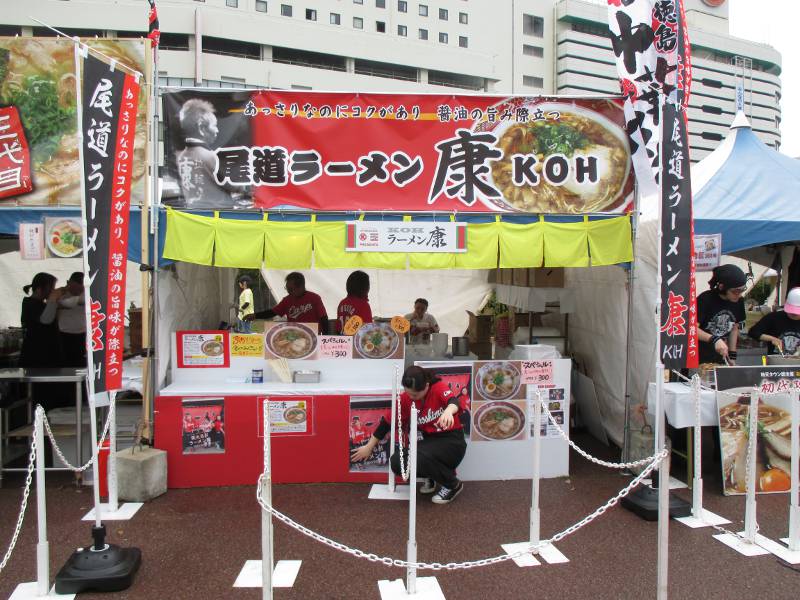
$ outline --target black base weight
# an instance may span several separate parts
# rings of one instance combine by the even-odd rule
[[[658,498],[659,490],[649,486],[641,485],[621,500],[621,505],[643,519],[649,521],[656,521],[658,518]],[[671,518],[677,518],[690,516],[692,509],[691,504],[671,493],[669,494],[669,513]]]

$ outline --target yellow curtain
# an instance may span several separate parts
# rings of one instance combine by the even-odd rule
[[[313,234],[313,224],[308,222],[277,222],[267,221],[263,223],[266,227],[265,246],[265,264],[267,268],[276,269],[293,269],[302,270],[311,268],[312,260]]]
[[[346,224],[342,222],[323,222],[317,221],[312,227],[314,252],[314,259],[315,267],[319,269],[352,268],[358,268],[364,266],[361,261],[362,253],[354,252],[346,252]]]
[[[573,223],[542,222],[544,242],[544,267],[584,267],[589,265],[588,246],[588,221],[584,221]]]
[[[628,215],[615,218],[589,222],[588,241],[592,266],[610,265],[633,261],[633,256],[631,222],[630,217]]]
[[[163,255],[166,259],[211,266],[213,261],[215,234],[214,219],[172,210],[167,210],[167,229]]]
[[[467,252],[455,254],[455,268],[464,269],[493,269],[497,267],[498,261],[498,244],[500,228],[498,223],[487,223],[485,224],[468,224],[467,229]]]
[[[501,222],[497,224],[500,233],[499,238],[500,257],[498,265],[502,268],[525,268],[542,266],[543,256],[543,232],[542,223],[521,224]]]
[[[215,219],[214,225],[215,229],[216,250],[213,265],[223,267],[246,268],[256,269],[261,267],[263,259],[264,245],[264,222],[260,220],[249,221],[225,219]]]

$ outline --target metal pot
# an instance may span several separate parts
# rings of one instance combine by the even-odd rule
[[[465,356],[469,355],[469,339],[466,337],[452,337],[452,354],[455,356]]]

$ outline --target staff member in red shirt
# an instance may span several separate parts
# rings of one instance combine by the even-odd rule
[[[465,409],[458,397],[454,395],[447,385],[429,372],[416,365],[406,368],[402,378],[403,392],[400,397],[400,410],[404,439],[406,443],[409,426],[412,401],[418,408],[418,430],[423,436],[417,445],[417,475],[427,479],[419,490],[424,494],[431,494],[439,488],[432,501],[438,504],[448,504],[463,490],[463,484],[456,476],[456,469],[463,459],[467,446],[459,416]],[[390,430],[390,424],[383,418],[367,443],[351,453],[351,462],[363,461],[371,455],[372,451]],[[401,475],[401,467],[399,453],[391,455],[391,467],[396,474]],[[408,447],[404,442],[403,465],[407,470]]]
[[[339,303],[337,311],[337,329],[340,334],[344,329],[344,325],[350,317],[357,315],[361,317],[363,323],[369,323],[373,322],[371,308],[368,301],[368,296],[370,288],[369,274],[359,270],[351,273],[346,282],[346,286],[347,296]]]
[[[289,322],[312,323],[317,323],[319,327],[319,334],[325,335],[329,333],[327,312],[319,295],[306,290],[304,276],[298,272],[292,272],[285,277],[287,295],[274,308],[244,316],[244,320],[248,321],[256,319],[270,319],[277,315],[286,317]]]

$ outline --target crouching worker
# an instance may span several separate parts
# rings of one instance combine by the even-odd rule
[[[462,396],[456,397],[446,384],[421,367],[411,366],[406,369],[402,378],[403,393],[399,396],[403,446],[403,467],[408,471],[408,436],[412,401],[418,409],[418,431],[422,436],[417,445],[417,475],[426,479],[419,491],[424,494],[435,494],[431,500],[437,504],[448,504],[463,490],[463,484],[456,476],[456,469],[463,459],[466,451],[466,443],[459,415],[467,408],[459,403]],[[354,450],[351,455],[351,462],[361,462],[371,456],[372,451],[390,430],[390,424],[383,418],[366,445]],[[399,451],[395,451],[390,460],[392,470],[398,475],[402,474]]]

